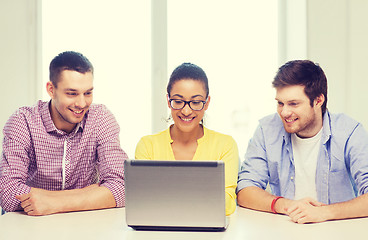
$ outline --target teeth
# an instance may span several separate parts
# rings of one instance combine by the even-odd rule
[[[73,111],[78,114],[79,114],[83,112],[83,110],[79,110],[81,111]]]
[[[289,119],[291,120],[285,119],[285,121],[289,123],[294,121],[295,120],[297,119]]]
[[[194,118],[180,118],[184,121],[187,121],[188,122],[192,120]]]

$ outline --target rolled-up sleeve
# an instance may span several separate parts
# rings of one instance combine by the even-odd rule
[[[222,153],[221,160],[223,160],[225,164],[225,188],[226,198],[225,196],[226,202],[226,215],[230,215],[235,211],[236,205],[236,197],[235,188],[236,190],[237,177],[239,162],[239,158],[238,149],[237,145],[235,141],[232,137],[229,137],[225,145]]]
[[[349,162],[349,166],[352,178],[354,179],[356,186],[356,190],[358,195],[362,195],[368,193],[368,134],[361,124],[358,124],[354,130],[349,137],[346,146],[345,157]]]
[[[22,209],[20,205],[20,201],[15,198],[15,196],[25,194],[30,192],[30,187],[26,185],[29,163],[29,148],[30,138],[26,123],[20,115],[13,114],[9,119],[5,125],[4,129],[3,150],[0,162],[0,205],[5,211],[10,212]]]
[[[269,180],[267,158],[264,138],[261,126],[258,126],[253,137],[250,141],[245,155],[245,159],[242,163],[238,176],[237,189],[236,191],[237,193],[244,188],[251,186],[256,186],[265,190]]]
[[[97,137],[98,142],[97,151],[97,156],[100,185],[105,187],[109,189],[115,199],[116,207],[121,207],[125,206],[125,195],[124,172],[124,162],[128,157],[126,153],[122,150],[120,146],[119,135],[120,129],[118,124],[111,112],[107,111],[101,116],[101,121],[99,121]]]

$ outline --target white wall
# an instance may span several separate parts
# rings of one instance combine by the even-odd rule
[[[295,59],[309,59],[320,64],[323,69],[328,79],[328,102],[327,106],[330,111],[335,113],[342,112],[347,114],[362,123],[368,130],[368,111],[365,110],[365,104],[368,103],[368,95],[366,91],[368,84],[367,78],[368,74],[368,47],[366,46],[368,42],[368,28],[365,26],[368,21],[368,1],[362,0],[279,0],[279,64],[280,66],[287,61]]]
[[[345,112],[368,127],[368,114],[364,107],[368,100],[368,94],[365,93],[368,85],[367,75],[368,37],[368,29],[365,25],[368,21],[368,1],[362,0],[279,0],[281,5],[285,5],[284,14],[284,20],[280,23],[285,25],[280,35],[280,40],[285,41],[280,43],[280,62],[299,57],[304,57],[320,63],[326,74],[329,82],[328,105],[329,109],[334,112]],[[0,46],[0,88],[2,92],[0,96],[0,125],[1,131],[9,116],[20,106],[34,104],[41,96],[42,88],[40,78],[40,66],[36,63],[41,62],[39,58],[41,54],[40,27],[40,0],[0,0],[0,27],[1,31]],[[305,33],[301,30],[307,27]],[[296,25],[290,25],[292,21]],[[302,8],[306,8],[304,13]],[[2,140],[2,130],[0,136]],[[305,22],[304,15],[307,19]]]
[[[367,78],[368,32],[366,25],[368,21],[368,0],[279,0],[284,18],[280,23],[283,27],[280,34],[280,63],[295,58],[307,58],[319,63],[325,71],[329,82],[328,105],[329,109],[334,112],[344,112],[361,122],[368,128],[368,113],[365,109],[365,105],[368,101],[368,94],[365,93],[368,86]],[[0,127],[1,131],[9,116],[20,106],[34,104],[40,97],[43,90],[40,71],[41,44],[40,37],[40,0],[0,0],[0,28],[1,32],[0,45],[0,88],[2,92],[0,96]],[[2,140],[2,130],[0,137]]]
[[[319,63],[324,70],[327,76],[329,85],[328,102],[328,108],[334,112],[344,112],[362,123],[368,130],[368,112],[365,107],[368,102],[368,94],[366,93],[368,88],[368,49],[367,45],[368,41],[368,30],[367,26],[368,18],[368,1],[364,0],[308,0],[307,4],[308,28],[307,32],[308,38],[307,57]]]
[[[40,46],[39,38],[38,19],[37,14],[39,7],[37,0],[0,0],[0,29],[1,33],[0,42],[0,87],[1,91],[0,98],[0,126],[1,130],[0,137],[2,143],[2,130],[4,125],[8,118],[17,108],[21,106],[34,104],[36,100],[40,97],[40,87],[41,81],[39,77],[39,68],[38,64],[40,54],[38,46]]]

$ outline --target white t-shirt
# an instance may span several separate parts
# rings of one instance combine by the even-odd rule
[[[307,197],[310,197],[317,200],[317,195],[315,179],[316,174],[317,160],[320,148],[320,142],[322,134],[322,128],[316,135],[310,138],[300,138],[295,134],[291,134],[293,152],[295,168],[295,195],[294,200],[296,200]]]

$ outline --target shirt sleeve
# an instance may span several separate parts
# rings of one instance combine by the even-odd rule
[[[152,144],[149,144],[149,141],[147,141],[147,136],[142,138],[141,138],[139,142],[137,144],[135,152],[135,159],[147,160],[151,160],[153,159],[152,148]]]
[[[230,215],[231,214],[235,211],[236,207],[236,193],[235,193],[237,182],[237,178],[239,163],[239,156],[237,144],[233,138],[231,138],[227,143],[224,151],[221,160],[223,160],[225,165],[225,189],[226,211],[226,215]]]
[[[5,125],[4,129],[3,150],[0,162],[0,200],[1,206],[5,211],[10,212],[22,209],[20,205],[20,201],[15,198],[15,196],[29,193],[31,188],[26,185],[28,174],[28,170],[30,162],[29,156],[30,152],[30,144],[31,140],[25,119],[21,114],[14,114],[9,119]]]
[[[119,135],[120,129],[118,124],[111,112],[107,111],[101,116],[100,122],[99,120],[98,125],[97,142],[98,140],[97,150],[98,160],[97,158],[98,165],[100,185],[105,187],[109,189],[114,197],[116,203],[116,207],[121,207],[125,206],[124,164],[124,162],[128,157],[126,153],[122,150],[120,146]]]
[[[245,158],[241,165],[240,171],[238,176],[238,180],[237,193],[245,187],[254,186],[258,187],[265,190],[269,181],[268,167],[266,151],[264,138],[261,126],[258,126],[255,132],[253,137],[250,141],[245,155]]]
[[[355,182],[358,195],[362,195],[368,193],[368,135],[366,131],[361,124],[358,124],[348,139],[345,150],[345,157],[348,161],[348,165],[350,169],[351,175]]]

